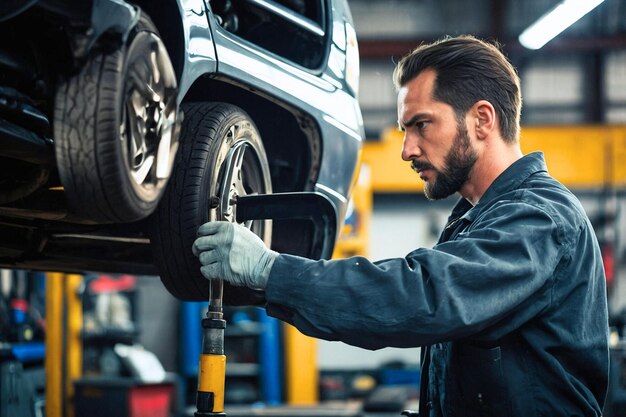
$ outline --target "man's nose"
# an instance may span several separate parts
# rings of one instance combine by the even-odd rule
[[[416,140],[411,135],[405,134],[403,142],[402,150],[401,154],[403,161],[410,161],[416,158],[421,156],[421,151],[418,145]]]

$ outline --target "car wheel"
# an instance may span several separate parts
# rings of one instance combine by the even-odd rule
[[[171,61],[153,23],[142,13],[124,45],[112,52],[94,54],[76,75],[62,81],[56,94],[54,128],[56,158],[60,179],[65,191],[70,212],[100,223],[130,222],[146,217],[154,211],[164,190],[170,174],[178,144],[177,82]]]
[[[235,221],[234,204],[237,196],[272,193],[271,182],[266,154],[258,130],[250,118],[241,108],[225,103],[191,103],[183,105],[185,116],[181,132],[181,147],[177,155],[172,177],[158,209],[152,217],[151,242],[162,281],[171,294],[182,300],[209,301],[209,281],[201,275],[199,262],[191,250],[199,226],[208,221],[222,220]],[[225,283],[223,301],[226,305],[254,305],[264,303],[263,292],[232,286]],[[271,222],[267,220],[254,220],[245,224],[269,246],[271,242]]]

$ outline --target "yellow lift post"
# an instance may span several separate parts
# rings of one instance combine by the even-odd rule
[[[80,287],[83,282],[83,276],[74,274],[46,273],[46,338],[45,343],[46,395],[46,417],[74,417],[73,401],[74,397],[74,381],[82,376],[82,341],[81,337],[82,323],[82,304],[80,296]]]

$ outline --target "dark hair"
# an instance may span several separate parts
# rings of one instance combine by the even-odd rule
[[[448,104],[454,108],[457,118],[464,117],[468,110],[479,100],[487,100],[493,105],[499,120],[500,132],[506,142],[514,142],[518,140],[520,127],[521,99],[520,81],[516,71],[500,50],[498,45],[489,43],[468,35],[456,37],[447,37],[430,44],[421,45],[400,60],[394,71],[394,84],[399,89],[427,69],[435,69],[436,75],[433,98]]]

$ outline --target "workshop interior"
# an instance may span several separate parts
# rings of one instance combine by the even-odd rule
[[[161,0],[3,0],[0,6],[0,417],[354,416],[400,416],[404,410],[417,410],[420,390],[420,347],[370,350],[312,338],[265,313],[263,293],[204,279],[191,247],[201,223],[222,220],[244,224],[274,250],[319,260],[364,256],[373,260],[402,257],[417,248],[434,246],[458,195],[432,203],[423,195],[423,183],[400,157],[404,135],[398,128],[397,93],[391,76],[398,61],[420,44],[466,33],[498,44],[520,75],[522,90],[521,146],[524,153],[543,151],[550,174],[578,196],[596,232],[606,273],[610,334],[610,375],[604,417],[626,416],[626,0]]]

